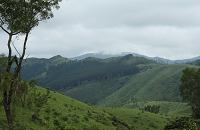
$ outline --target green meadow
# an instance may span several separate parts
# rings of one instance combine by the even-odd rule
[[[23,107],[21,99],[20,98],[10,107],[16,111],[12,113],[15,117],[15,123],[18,129],[36,130],[53,130],[57,129],[70,130],[143,130],[147,129],[152,130],[163,130],[166,124],[178,117],[191,116],[192,112],[190,107],[187,102],[182,102],[179,91],[180,79],[182,75],[182,70],[186,67],[193,67],[197,68],[198,66],[187,64],[161,64],[151,60],[141,57],[135,57],[131,55],[127,55],[122,57],[116,57],[105,59],[99,59],[94,57],[90,57],[82,60],[69,60],[60,56],[56,56],[49,59],[28,58],[26,63],[21,72],[22,78],[27,80],[34,79],[38,82],[35,93],[40,96],[46,94],[46,86],[51,89],[47,103],[38,106],[36,104],[30,105],[28,99],[31,101],[31,96],[34,91],[31,91],[26,94],[25,106]],[[7,129],[8,127],[3,105],[0,105],[0,129]],[[157,114],[145,111],[144,107],[149,106],[160,106],[159,110]],[[0,91],[0,100],[2,100],[2,91]],[[36,111],[40,111],[35,116]]]
[[[90,104],[86,104],[69,97],[61,94],[51,90],[50,95],[52,96],[48,100],[47,104],[40,110],[38,119],[33,121],[32,116],[34,112],[35,106],[33,106],[30,110],[26,105],[23,109],[19,100],[16,106],[16,116],[15,120],[16,124],[19,120],[21,126],[26,125],[27,129],[34,130],[45,129],[43,130],[50,129],[54,129],[57,127],[53,124],[57,121],[61,124],[65,124],[69,130],[73,129],[78,130],[114,130],[118,129],[123,130],[128,130],[135,129],[139,130],[150,129],[155,129],[162,130],[168,121],[173,118],[177,115],[192,114],[188,111],[188,107],[186,103],[167,102],[165,101],[161,102],[157,102],[153,101],[144,103],[138,102],[138,106],[144,106],[148,104],[152,105],[153,104],[157,104],[161,105],[160,112],[156,114],[145,111],[138,110],[137,108],[133,109],[131,107],[132,103],[125,105],[122,107],[101,107],[91,106]],[[5,113],[3,107],[0,107],[0,128],[2,129],[7,126],[6,118]],[[37,92],[41,92],[41,94],[45,93],[45,89],[37,86]],[[166,113],[167,109],[171,109]],[[46,122],[46,124],[43,123]]]

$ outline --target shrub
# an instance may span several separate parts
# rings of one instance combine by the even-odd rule
[[[129,128],[129,126],[126,122],[122,121],[121,120],[121,124],[126,127]]]
[[[65,103],[64,106],[67,107],[68,107],[68,104]]]
[[[76,122],[74,123],[80,123],[80,122],[78,118],[75,118],[72,120]]]
[[[60,124],[59,120],[57,119],[59,118],[54,118],[54,121],[53,122],[55,126],[59,126]]]
[[[66,116],[62,116],[62,120],[65,121],[69,120],[68,119],[68,117]]]
[[[53,114],[57,116],[61,115],[62,114],[56,111],[54,111]]]
[[[11,129],[16,130],[14,129],[19,130],[26,130],[26,125],[21,123],[18,121],[17,121],[14,126],[11,127]],[[6,128],[5,127],[5,129],[6,129]]]
[[[173,121],[168,122],[166,126],[165,124],[164,130],[175,129],[188,129],[195,130],[198,128],[196,127],[200,128],[200,126],[198,125],[197,124],[194,120],[189,117],[178,117],[180,118],[176,117]]]
[[[90,112],[87,113],[88,116],[92,116],[92,113]]]
[[[160,105],[154,105],[150,106],[152,105],[147,105],[147,106],[143,108],[145,109],[143,110],[148,111],[152,113],[156,113],[156,115],[159,111]]]
[[[52,99],[56,101],[56,98],[55,97]]]
[[[50,117],[51,116],[46,116],[43,118],[49,121]]]
[[[114,122],[118,122],[118,120],[116,116],[113,116],[112,119]]]
[[[154,128],[157,129],[159,127],[154,124],[155,123],[150,123],[149,126]]]
[[[89,121],[89,118],[86,116],[84,116],[84,120]]]
[[[51,111],[51,110],[48,106],[45,111],[45,112],[50,113]]]

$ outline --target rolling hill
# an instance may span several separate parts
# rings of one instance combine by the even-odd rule
[[[21,101],[17,100],[15,108],[16,108],[15,119],[16,126],[20,129],[38,130],[38,129],[42,130],[51,129],[49,130],[56,129],[61,129],[61,127],[67,130],[114,130],[118,129],[123,130],[135,130],[133,129],[142,130],[147,129],[151,130],[158,129],[163,129],[169,120],[172,119],[173,115],[156,114],[148,112],[147,111],[143,112],[140,110],[126,108],[106,107],[99,107],[91,106],[90,104],[86,104],[71,98],[63,95],[54,91],[50,91],[50,97],[47,103],[41,109],[36,119],[34,121],[32,116],[34,113],[36,108],[37,107],[33,105],[30,109],[27,101],[24,107],[21,106]],[[6,117],[4,112],[3,107],[0,107],[0,129],[7,129]],[[45,94],[46,89],[36,86],[36,93]],[[27,97],[31,96],[32,90],[26,95]],[[175,107],[184,106],[184,104],[180,103]],[[2,92],[0,92],[0,99],[2,99]]]
[[[71,60],[64,58],[60,56],[56,56],[49,59],[28,58],[25,65],[22,69],[21,74],[23,78],[29,80],[33,78],[37,80],[38,85],[42,87],[48,87],[73,98],[86,103],[90,103],[97,106],[115,106],[117,107],[122,106],[130,102],[134,99],[138,101],[138,102],[143,101],[181,101],[179,94],[179,90],[180,78],[182,74],[182,70],[186,67],[198,67],[193,65],[183,64],[161,64],[147,59],[143,57],[136,57],[130,54],[128,55],[103,59],[93,57],[89,57],[82,60]]]

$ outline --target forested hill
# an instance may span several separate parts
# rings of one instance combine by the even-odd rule
[[[132,54],[129,54],[122,57],[116,57],[105,59],[100,59],[93,57],[89,57],[82,60],[69,60],[60,56],[56,56],[49,59],[43,59],[31,58],[27,59],[25,65],[22,69],[21,74],[24,80],[25,79],[29,80],[34,77],[37,81],[38,85],[42,86],[43,87],[50,87],[50,89],[54,89],[56,90],[61,89],[72,88],[78,86],[78,85],[87,83],[93,81],[99,81],[114,78],[112,77],[117,77],[129,75],[132,75],[140,72],[140,68],[135,65],[142,64],[146,64],[155,63],[154,61],[146,59],[146,58],[132,56]]]
[[[81,60],[71,60],[64,58],[60,56],[56,56],[49,59],[43,59],[31,58],[27,59],[25,65],[22,69],[21,74],[23,79],[36,79],[38,84],[42,87],[48,87],[80,101],[86,103],[90,103],[94,105],[101,106],[123,106],[128,102],[132,102],[132,99],[137,99],[137,101],[142,101],[146,100],[153,101],[157,100],[158,101],[181,101],[179,94],[179,90],[180,78],[182,74],[182,70],[186,67],[198,67],[193,65],[183,64],[176,64],[172,65],[166,64],[161,64],[147,59],[143,57],[136,57],[131,55],[133,54],[129,54],[124,56],[118,57],[114,57],[106,59],[101,59],[93,57],[89,57]]]

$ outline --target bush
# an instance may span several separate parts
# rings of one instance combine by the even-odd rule
[[[68,104],[65,103],[64,106],[67,107],[68,107]]]
[[[51,116],[46,116],[43,118],[49,121],[50,117]]]
[[[63,113],[60,113],[56,111],[55,111],[52,113],[56,116],[58,116],[62,114]]]
[[[45,111],[45,112],[50,113],[51,111],[51,110],[48,106]]]
[[[84,116],[84,120],[89,121],[89,118],[86,116]]]
[[[87,113],[88,116],[92,116],[92,113],[90,112]]]
[[[160,105],[154,105],[150,106],[152,105],[148,105],[143,109],[146,111],[148,111],[152,113],[156,113],[156,115],[159,111]]]
[[[67,116],[63,116],[62,119],[63,121],[67,121],[68,119],[68,117]]]
[[[149,126],[154,128],[157,129],[159,127],[154,124],[155,123],[150,123]]]
[[[116,116],[113,116],[112,119],[114,122],[118,122],[118,120]]]
[[[200,125],[197,125],[197,124],[194,120],[189,117],[179,117],[181,118],[176,117],[173,121],[168,122],[166,126],[165,124],[164,130],[175,129],[175,128],[178,129],[184,129],[197,130],[195,129],[200,128]]]

